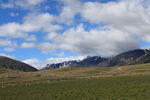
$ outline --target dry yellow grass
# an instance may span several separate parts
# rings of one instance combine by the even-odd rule
[[[89,78],[94,78],[105,77],[120,76],[133,75],[146,74],[150,74],[150,64],[143,64],[139,65],[125,66],[107,67],[93,67],[77,68],[67,67],[56,69],[45,70],[34,72],[23,72],[17,71],[1,68],[0,69],[0,83],[6,83],[13,82],[11,83],[34,82],[43,82],[47,81],[52,82],[50,81],[68,80],[76,79]]]

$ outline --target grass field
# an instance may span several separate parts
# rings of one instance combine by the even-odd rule
[[[49,83],[27,84],[22,85],[8,86],[1,88],[0,89],[0,100],[150,100],[150,75],[142,75],[138,76],[129,76],[115,77],[111,77],[92,79],[72,80],[55,82]]]
[[[15,71],[4,69],[0,69],[0,100],[150,100],[150,64],[143,64],[141,65],[127,66],[107,68],[91,67],[93,68],[66,68],[54,69],[45,71],[33,72],[24,73],[24,72]]]

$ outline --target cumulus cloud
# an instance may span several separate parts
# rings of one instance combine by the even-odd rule
[[[12,22],[13,23],[10,23],[4,24],[0,26],[0,35],[1,37],[14,38],[20,38],[30,40],[28,39],[33,40],[31,39],[35,40],[35,37],[32,35],[28,35],[30,34],[26,33],[24,29],[23,30],[21,24]]]
[[[100,27],[100,29],[95,29],[88,31],[85,30],[82,24],[75,28],[77,29],[72,28],[66,31],[62,34],[52,33],[54,34],[49,34],[49,39],[54,41],[57,43],[57,47],[61,49],[66,50],[72,51],[78,53],[82,55],[92,55],[96,54],[98,55],[107,56],[119,53],[125,51],[137,48],[139,47],[137,42],[131,37],[129,33],[118,30],[111,27],[109,29],[109,27],[105,29],[104,27],[103,31]]]
[[[58,45],[47,42],[43,42],[45,43],[41,43],[36,47],[39,49],[44,53],[54,53],[52,52],[58,49]]]
[[[14,17],[18,16],[20,14],[16,13],[10,13],[11,16]]]
[[[24,17],[23,23],[22,24],[13,22],[11,23],[4,24],[0,26],[0,36],[3,37],[19,38],[21,38],[25,39],[29,41],[33,41],[37,39],[36,38],[35,35],[31,35],[28,33],[33,32],[51,32],[56,31],[62,28],[58,25],[53,25],[52,23],[54,19],[54,17],[48,13],[39,13],[41,14],[37,13],[39,14],[29,14],[28,16]]]
[[[21,48],[34,48],[36,46],[35,43],[31,42],[24,42],[21,44]]]
[[[62,57],[66,56],[65,55],[65,53],[63,52],[59,52],[61,53],[56,53],[55,56]]]
[[[1,50],[5,52],[11,52],[15,50],[17,47],[18,49],[18,44],[14,41],[6,39],[0,39],[0,47],[2,47],[2,49]]]
[[[42,68],[41,63],[37,58],[30,58],[32,59],[28,59],[21,61],[28,64],[38,69],[41,69]]]
[[[104,3],[96,2],[88,2],[84,3],[83,8],[81,11],[81,13],[82,17],[91,22],[91,23],[95,23],[107,25],[110,25],[115,28],[123,31],[128,32],[133,35],[140,36],[138,37],[143,37],[143,40],[148,41],[146,40],[150,35],[150,14],[150,7],[145,5],[150,1],[146,0],[121,0],[117,2],[111,2],[103,4]],[[149,39],[148,40],[149,42]]]
[[[64,7],[63,7],[61,12],[57,19],[57,21],[65,24],[70,25],[73,23],[73,20],[76,14],[80,11],[82,6],[80,0],[60,0],[58,1],[62,1],[64,5]]]
[[[47,0],[7,0],[7,2],[3,3],[0,4],[2,8],[18,8],[16,7],[22,8],[28,10],[33,10],[35,8],[39,7],[41,3],[43,3]],[[4,0],[0,1],[3,2],[3,1]]]
[[[0,5],[2,8],[13,8],[15,6],[11,3],[3,3],[1,4]]]
[[[54,16],[48,13],[39,13],[37,14],[34,13],[30,14],[28,16],[24,17],[24,24],[22,26],[25,31],[30,32],[36,31],[49,32],[56,31],[62,28],[61,27],[61,26],[53,24],[52,23],[54,22],[55,18]]]
[[[17,47],[17,44],[14,42],[13,41],[4,39],[0,39],[0,46],[6,46],[13,47]]]
[[[10,52],[14,51],[16,49],[12,48],[7,48],[9,47],[5,48],[4,47],[3,51]]]
[[[20,48],[26,48],[27,49],[32,48],[36,48],[40,50],[41,50],[41,52],[46,54],[51,53],[55,53],[53,52],[58,49],[57,45],[52,43],[46,42],[37,43],[33,42],[23,42],[20,46]],[[56,54],[54,54],[54,55],[55,55]],[[61,53],[61,55],[62,55],[62,54]]]

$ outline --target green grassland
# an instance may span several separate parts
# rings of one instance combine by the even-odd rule
[[[31,72],[24,72],[14,71],[6,69],[0,69],[0,100],[150,100],[150,64],[144,64],[140,65],[128,66],[105,68],[96,67],[84,68],[72,68],[68,67],[64,68],[47,70],[45,71]]]
[[[112,77],[102,78],[92,79],[72,80],[55,82],[49,83],[48,83],[28,84],[11,86],[7,86],[0,89],[0,100],[150,100],[150,75],[142,75],[138,76],[132,76]]]

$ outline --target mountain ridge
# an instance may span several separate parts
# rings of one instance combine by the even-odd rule
[[[113,57],[109,58],[105,58],[98,56],[88,57],[80,61],[71,61],[53,64],[47,64],[47,66],[42,69],[45,69],[57,68],[69,66],[70,67],[89,67],[93,66],[104,67],[111,67],[116,66],[131,65],[138,64],[149,63],[150,61],[150,50],[146,49],[134,49],[136,50],[132,50],[121,53]],[[143,60],[144,59],[146,60]]]

